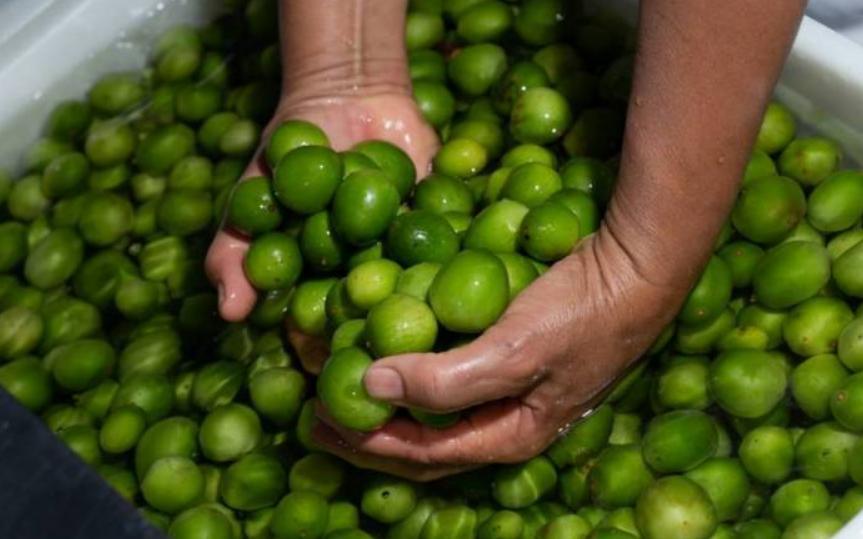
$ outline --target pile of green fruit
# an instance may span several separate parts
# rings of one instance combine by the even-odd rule
[[[456,347],[493,324],[516,295],[597,228],[613,188],[632,65],[632,33],[613,18],[583,15],[565,0],[412,0],[406,31],[415,99],[444,142],[424,181],[401,149],[376,140],[336,153],[320,128],[296,120],[281,125],[265,146],[272,175],[237,183],[275,106],[280,81],[275,0],[233,0],[228,12],[203,29],[177,28],[160,39],[146,72],[107,75],[94,85],[85,100],[58,104],[18,179],[0,178],[0,384],[157,526],[176,539],[552,538],[632,539],[827,539],[863,507],[863,228],[863,174],[840,168],[843,153],[837,143],[820,137],[798,138],[795,119],[781,103],[768,108],[737,204],[710,261],[673,324],[593,414],[575,425],[543,454],[521,464],[491,467],[425,485],[353,468],[317,450],[310,435],[316,396],[336,420],[356,430],[374,430],[399,411],[366,395],[360,380],[375,357]],[[231,226],[254,239],[245,261],[246,276],[262,293],[247,322],[229,325],[218,319],[215,294],[203,274],[203,256],[224,215]],[[304,370],[283,335],[285,318],[300,332],[330,341],[331,355],[317,379]],[[459,418],[408,410],[416,419],[443,428]]]

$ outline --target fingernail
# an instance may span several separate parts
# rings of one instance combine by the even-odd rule
[[[400,400],[404,398],[405,391],[403,381],[398,372],[392,369],[384,367],[373,368],[364,376],[364,381],[367,392],[373,397],[383,400]]]

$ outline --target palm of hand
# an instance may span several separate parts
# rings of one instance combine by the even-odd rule
[[[283,102],[265,131],[263,141],[267,140],[268,134],[283,121],[291,119],[302,119],[315,123],[326,132],[334,149],[338,151],[346,150],[360,142],[371,139],[382,139],[397,145],[406,151],[414,161],[420,179],[425,176],[438,145],[437,135],[425,122],[415,103],[409,96],[392,94],[360,97],[317,98],[299,103]],[[207,255],[206,268],[211,280],[218,288],[220,315],[229,322],[243,320],[255,306],[256,292],[244,274],[243,261],[250,239],[224,227],[217,234]],[[310,357],[310,367],[320,359],[321,344],[290,331],[293,343]],[[248,177],[270,174],[261,153],[250,163],[243,176]]]

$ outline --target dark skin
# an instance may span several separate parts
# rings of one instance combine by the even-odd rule
[[[353,433],[333,423],[321,407],[315,433],[318,444],[354,464],[420,480],[430,480],[493,462],[520,462],[544,450],[560,430],[592,408],[607,388],[638,359],[674,316],[711,253],[712,245],[732,206],[765,107],[771,95],[805,7],[805,1],[763,2],[755,0],[642,0],[635,73],[617,187],[600,229],[517,297],[497,324],[469,345],[441,354],[418,354],[379,359],[364,377],[369,394],[396,404],[440,412],[469,409],[457,425],[438,431],[407,419],[396,419],[372,434]],[[335,16],[323,13],[332,0],[283,0],[283,25],[303,30],[283,33],[286,84],[285,96],[274,123],[294,116],[317,122],[328,132],[337,150],[367,138],[385,138],[404,147],[424,172],[437,143],[411,102],[403,47],[393,28],[402,28],[405,1],[351,1],[353,11]],[[244,318],[254,303],[254,292],[242,276],[241,261],[248,243],[242,238],[223,231],[214,242],[208,262],[211,275],[220,286],[222,315],[231,320]],[[343,51],[317,55],[310,28],[353,31]],[[305,364],[315,370],[319,366],[321,347],[290,331],[292,342],[300,348]]]

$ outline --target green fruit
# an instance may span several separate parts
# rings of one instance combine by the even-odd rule
[[[289,309],[290,319],[296,326],[298,330],[308,336],[321,336],[325,334],[326,328],[326,301],[329,293],[336,283],[336,279],[319,279],[305,281],[298,285],[294,291]]]
[[[811,357],[794,368],[791,375],[790,382],[791,392],[795,402],[808,417],[817,420],[823,420],[827,418],[830,412],[830,402],[834,394],[843,384],[848,376],[848,372],[836,356],[831,354],[824,354]]]
[[[796,131],[796,121],[791,111],[784,105],[778,102],[771,102],[766,109],[758,135],[756,143],[756,148],[768,154],[774,154],[784,149],[794,138]]]
[[[825,486],[820,482],[807,479],[797,479],[784,484],[777,489],[770,498],[770,513],[773,519],[781,526],[787,526],[795,519],[810,513],[827,510],[830,502],[830,496]]]
[[[412,12],[407,15],[405,26],[406,26],[405,35],[406,45],[408,50],[412,50],[430,48],[442,40],[444,33],[444,25],[443,20],[439,15],[430,13],[418,12]]]
[[[415,487],[410,483],[404,480],[386,477],[381,477],[372,481],[364,488],[361,499],[361,512],[378,522],[386,524],[391,524],[402,520],[411,514],[416,505],[417,495]]]
[[[400,354],[430,352],[435,344],[438,330],[434,312],[426,303],[411,296],[395,294],[390,296],[371,308],[366,319],[365,333],[370,351],[377,357],[383,357]]]
[[[603,508],[611,509],[621,507],[631,507],[638,500],[644,489],[653,483],[653,475],[643,459],[641,448],[633,443],[623,445],[611,445],[603,451],[589,473],[589,481],[592,501]]]
[[[794,229],[806,213],[806,199],[801,187],[791,179],[781,176],[766,176],[751,182],[743,188],[732,213],[732,221],[736,229],[749,240],[762,244],[773,244],[781,240]]]
[[[296,281],[302,270],[302,258],[298,244],[294,238],[279,232],[271,232],[259,237],[253,241],[244,259],[244,270],[251,283],[257,288],[263,290],[289,289]]]
[[[331,416],[342,425],[351,429],[366,432],[377,429],[388,421],[394,413],[392,405],[374,399],[368,395],[363,384],[363,376],[372,363],[372,358],[358,348],[345,348],[334,352],[326,362],[317,381],[318,397]]]
[[[201,505],[187,510],[176,517],[171,523],[167,531],[168,535],[173,539],[194,539],[198,537],[206,537],[210,539],[233,539],[234,535],[231,522],[222,512],[216,509]]]
[[[863,213],[863,174],[853,171],[845,171],[833,174],[828,177],[815,188],[809,196],[807,217],[814,227],[823,232],[838,232],[849,228],[859,221]]]
[[[134,459],[136,475],[143,478],[154,462],[164,457],[177,456],[192,458],[196,456],[198,449],[197,439],[198,427],[196,421],[183,417],[171,417],[152,424],[141,437],[135,449]]]
[[[271,183],[266,177],[254,177],[240,183],[234,188],[227,211],[227,219],[231,226],[244,233],[251,235],[255,235],[273,231],[282,223],[282,216],[274,196]]]
[[[639,528],[645,539],[665,539],[671,537],[679,539],[710,539],[718,524],[717,514],[707,493],[696,483],[682,476],[669,476],[658,480],[646,488],[638,500],[636,507],[636,516]]]
[[[267,162],[272,169],[276,168],[284,155],[297,148],[305,146],[318,146],[329,147],[329,141],[325,133],[318,127],[308,122],[300,120],[291,120],[281,124],[273,131],[266,149],[266,156]]]
[[[750,476],[763,483],[773,484],[781,482],[791,474],[794,457],[794,442],[790,432],[786,429],[776,426],[762,426],[754,429],[745,434],[739,448],[740,459]]]
[[[429,302],[440,323],[449,330],[464,333],[479,333],[494,323],[507,307],[509,300],[507,274],[504,265],[493,255],[484,251],[464,250],[457,255],[439,271],[429,290]]]
[[[332,203],[331,216],[334,229],[344,240],[353,245],[360,246],[369,245],[382,236],[396,215],[399,204],[399,193],[383,172],[372,170],[361,170],[352,174],[343,180],[336,190]]]
[[[726,411],[738,417],[747,418],[756,418],[769,412],[784,396],[787,384],[787,376],[785,368],[777,358],[769,353],[755,350],[730,350],[719,355],[711,366],[711,388],[717,403]]]
[[[797,305],[790,311],[783,324],[783,336],[786,343],[793,352],[804,357],[835,352],[839,336],[845,326],[854,319],[854,315],[846,303],[839,299],[827,297],[813,297]]]
[[[275,508],[270,525],[270,530],[277,539],[308,539],[322,537],[326,528],[328,516],[328,505],[326,499],[315,493],[306,491],[296,491],[284,496]]]
[[[666,364],[656,380],[655,391],[657,402],[666,408],[677,409],[705,409],[713,402],[709,390],[709,363],[705,358],[697,356],[673,356]]]
[[[846,367],[855,372],[863,370],[863,318],[857,318],[846,326],[839,335],[838,346],[838,357]]]
[[[342,162],[337,153],[329,148],[321,146],[303,146],[290,151],[281,158],[276,167],[273,182],[273,192],[280,202],[289,210],[302,214],[312,214],[324,210],[330,203],[342,179]]]
[[[412,203],[414,210],[424,210],[439,214],[450,212],[472,214],[474,209],[474,201],[469,189],[463,182],[455,178],[438,174],[432,174],[418,184],[413,195]]]
[[[842,151],[837,142],[824,138],[818,137],[796,139],[790,143],[782,153],[778,161],[779,169],[781,173],[796,180],[802,185],[813,186],[820,184],[823,180],[836,170],[842,158]]]
[[[556,261],[570,254],[580,238],[580,221],[569,209],[562,204],[549,201],[534,207],[526,214],[520,228],[520,244],[526,253],[534,259],[547,262]]]
[[[827,539],[832,537],[842,529],[844,522],[831,512],[824,511],[809,514],[799,517],[790,523],[786,528],[782,536],[787,539],[803,539],[820,538]]]
[[[764,254],[764,250],[757,245],[746,241],[736,241],[725,245],[717,252],[718,256],[724,260],[728,267],[731,273],[732,284],[736,288],[745,288],[750,286],[754,275],[756,266]]]
[[[144,498],[151,507],[160,511],[171,514],[177,513],[189,507],[198,501],[203,492],[204,486],[203,476],[198,466],[190,459],[179,456],[171,456],[156,460],[149,468],[141,483],[141,491]]]
[[[538,87],[527,90],[518,97],[513,104],[510,122],[510,131],[517,140],[524,143],[549,144],[561,138],[572,123],[572,112],[566,99],[557,91],[549,88]]]
[[[476,97],[485,94],[503,74],[506,68],[506,53],[501,47],[487,43],[475,45],[470,45],[460,50],[450,61],[447,67],[449,77],[456,88],[468,96]]]
[[[50,375],[39,360],[28,356],[12,361],[0,367],[0,386],[23,406],[32,412],[38,412],[47,406],[51,401],[53,392],[51,379]]]
[[[80,190],[90,172],[90,166],[86,157],[82,153],[73,152],[63,154],[56,157],[48,164],[43,173],[42,180],[42,190],[45,196],[53,199],[70,195]]]
[[[256,449],[262,435],[260,421],[256,413],[250,407],[233,403],[216,408],[205,417],[201,423],[198,438],[203,455],[213,462],[227,462],[236,460]]]
[[[701,276],[688,296],[678,316],[682,324],[696,325],[715,319],[725,308],[731,297],[732,285],[732,276],[729,267],[720,257],[712,256]]]
[[[856,433],[845,429],[843,425],[832,422],[823,422],[806,429],[796,442],[795,453],[795,460],[800,473],[803,477],[823,481],[843,481],[849,477],[849,459],[853,448],[859,437]],[[841,413],[836,417],[846,418]]]
[[[434,127],[440,128],[448,124],[455,112],[455,99],[451,93],[445,85],[437,81],[417,80],[412,83],[413,97],[417,104],[425,120]]]
[[[755,149],[749,161],[745,170],[742,185],[747,185],[753,181],[766,176],[773,176],[777,174],[776,166],[773,160],[768,154],[763,151]]]
[[[522,204],[511,200],[501,200],[490,205],[477,215],[466,232],[463,243],[465,249],[487,250],[496,253],[511,253],[517,251],[518,241],[518,232],[529,209]]]
[[[333,498],[338,492],[345,482],[346,468],[343,462],[337,458],[323,453],[310,453],[294,463],[289,473],[289,485],[291,491],[312,491],[328,499]],[[334,505],[334,503],[331,507],[331,515]],[[352,506],[354,513],[357,509]],[[330,522],[330,527],[335,523]]]
[[[488,152],[484,146],[478,142],[469,138],[453,138],[445,143],[433,158],[433,170],[438,174],[464,179],[475,176],[485,168],[488,162]]]
[[[833,278],[836,284],[841,291],[846,294],[858,298],[863,296],[863,279],[858,271],[860,262],[863,258],[863,244],[859,243],[849,249],[834,261],[832,270]]]
[[[187,236],[206,229],[210,224],[213,212],[213,205],[212,196],[206,192],[191,190],[180,190],[176,191],[170,191],[163,196],[158,204],[156,219],[160,228],[171,235],[182,236]]]
[[[598,229],[600,221],[600,216],[598,207],[592,197],[585,192],[574,189],[564,189],[551,196],[548,200],[550,202],[556,202],[565,206],[577,217],[580,224],[581,234],[583,236],[589,235]]]
[[[285,492],[287,485],[287,475],[281,463],[275,457],[264,454],[253,453],[245,456],[228,467],[223,473],[220,484],[220,495],[225,504],[234,509],[241,511],[251,511],[273,506]]]
[[[73,230],[61,228],[52,231],[33,247],[25,261],[24,274],[28,281],[36,287],[45,290],[56,287],[69,279],[81,264],[84,256],[84,245],[80,237]]]
[[[558,41],[564,36],[566,18],[569,12],[566,3],[561,0],[527,0],[522,3],[514,21],[514,27],[517,34],[524,43],[532,46],[545,45]]]
[[[55,380],[59,386],[69,391],[78,392],[92,388],[108,376],[114,367],[115,359],[115,352],[108,342],[94,339],[86,339],[54,348],[45,358],[45,362],[51,366],[51,370]]]
[[[492,486],[492,495],[496,502],[505,508],[512,509],[524,508],[536,502],[555,487],[557,480],[557,473],[552,463],[548,458],[540,456],[523,463],[504,467],[496,472]]]
[[[349,303],[358,309],[360,313],[369,309],[381,302],[393,293],[402,270],[398,264],[388,259],[378,259],[362,263],[349,272],[345,284],[345,289]]]
[[[433,213],[420,210],[414,210],[397,216],[390,227],[385,244],[386,251],[395,261],[404,266],[410,266],[425,262],[429,262],[443,264],[450,260],[459,251],[459,241],[454,231],[444,218]]]
[[[513,17],[510,6],[503,2],[491,0],[480,2],[462,11],[458,18],[456,32],[461,38],[470,43],[495,42],[511,27]]]
[[[656,471],[662,473],[684,472],[696,467],[714,454],[717,446],[717,431],[711,418],[705,413],[693,410],[680,410],[657,416],[649,424],[642,443],[642,451],[646,462]]]
[[[112,193],[92,193],[84,200],[81,210],[81,215],[78,221],[78,228],[83,238],[88,244],[99,247],[112,245],[128,234],[133,226],[134,210],[128,199]]]
[[[686,477],[699,485],[707,494],[716,510],[718,521],[730,521],[738,518],[750,492],[750,481],[744,468],[738,460],[730,458],[712,458],[697,467],[686,473]]]
[[[555,170],[548,166],[537,163],[527,163],[514,168],[509,174],[500,194],[504,198],[523,204],[529,208],[533,208],[544,202],[551,196],[562,188],[562,180]]]
[[[771,309],[783,309],[797,304],[817,294],[830,279],[830,259],[824,247],[815,243],[798,241],[783,244],[769,250],[757,265],[753,279],[753,288],[760,303]],[[834,268],[834,273],[840,272],[841,265],[837,262]],[[863,255],[863,248],[859,251]]]
[[[400,200],[404,200],[414,187],[417,177],[415,166],[408,154],[400,148],[388,142],[380,140],[367,140],[354,146],[352,150],[368,157],[387,177],[396,188],[400,196]]]
[[[299,371],[283,367],[278,367],[259,372],[250,378],[248,388],[252,404],[256,411],[269,420],[279,425],[289,424],[298,414],[305,391],[306,385],[305,379]]]

